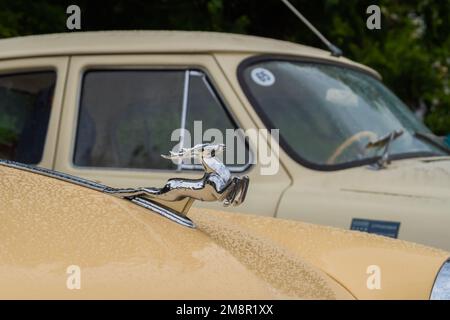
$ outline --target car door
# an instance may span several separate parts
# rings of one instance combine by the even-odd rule
[[[68,63],[68,57],[54,57],[50,58],[14,59],[0,61],[0,158],[48,168],[52,168],[56,143],[64,88]]]
[[[77,56],[72,58],[70,67],[55,166],[56,170],[98,181],[116,187],[136,187],[163,186],[168,179],[175,177],[197,178],[203,175],[203,168],[197,163],[186,160],[181,163],[175,163],[160,156],[172,150],[177,151],[181,147],[188,147],[204,142],[226,143],[228,148],[233,141],[239,152],[224,154],[224,161],[234,174],[246,174],[250,176],[251,183],[247,201],[239,210],[273,217],[282,192],[290,182],[283,169],[274,176],[266,177],[260,174],[261,166],[254,158],[255,152],[254,147],[259,141],[245,140],[236,129],[240,128],[244,130],[256,127],[228,84],[222,72],[212,56],[199,54],[172,55],[133,55]],[[219,203],[197,203],[196,205],[217,208],[223,208]],[[228,132],[234,133],[234,137],[229,139]]]

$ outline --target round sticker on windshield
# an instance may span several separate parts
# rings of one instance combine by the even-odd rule
[[[254,82],[259,85],[264,86],[270,86],[274,84],[275,82],[275,78],[272,72],[264,68],[256,68],[251,71],[251,77]]]

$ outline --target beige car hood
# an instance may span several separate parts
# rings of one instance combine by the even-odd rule
[[[190,216],[198,224],[198,229],[189,229],[124,200],[66,182],[0,165],[0,298],[61,298],[66,299],[93,298],[208,299],[275,299],[280,298],[299,299],[398,298],[427,298],[437,272],[448,255],[442,251],[380,237],[295,222],[194,208]],[[379,265],[382,271],[382,289],[374,292],[366,288],[366,267],[371,264]],[[81,289],[69,290],[67,268],[73,264],[81,268]]]
[[[449,256],[447,252],[417,244],[361,232],[343,230],[335,228],[279,219],[210,211],[204,210],[194,212],[193,216],[199,227],[230,251],[234,252],[233,248],[243,244],[245,248],[251,248],[253,244],[247,244],[248,239],[259,239],[263,242],[285,249],[305,261],[321,269],[345,287],[358,299],[428,299],[437,273]],[[368,289],[367,282],[370,275],[367,273],[369,266],[378,266],[381,272],[381,289]]]
[[[0,299],[11,298],[60,298],[65,299],[96,298],[195,299],[342,299],[353,298],[350,294],[322,271],[291,253],[260,238],[238,243],[234,234],[230,234],[229,240],[234,244],[214,241],[209,234],[199,229],[191,229],[177,224],[150,211],[118,198],[62,181],[0,165]],[[69,290],[66,284],[69,278],[68,266],[79,266],[81,271],[81,289]],[[245,236],[239,239],[252,239]]]

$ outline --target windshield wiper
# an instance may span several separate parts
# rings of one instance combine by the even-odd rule
[[[419,132],[414,132],[413,136],[421,140],[429,143],[445,152],[445,153],[450,154],[450,147],[446,146],[444,142],[442,141],[436,136],[432,134]]]
[[[378,170],[381,169],[386,168],[389,163],[390,165],[389,149],[391,142],[395,140],[401,136],[405,132],[401,129],[399,130],[395,130],[376,140],[368,143],[366,146],[366,149],[379,148],[384,148],[383,152],[381,156],[371,167]]]

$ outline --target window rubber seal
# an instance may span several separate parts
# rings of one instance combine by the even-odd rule
[[[238,81],[244,93],[257,114],[260,118],[267,129],[272,130],[277,128],[261,107],[251,92],[249,87],[244,78],[244,71],[249,67],[258,63],[263,62],[277,61],[315,63],[325,65],[337,66],[360,72],[370,76],[380,82],[380,79],[372,73],[356,66],[349,65],[344,62],[333,61],[322,58],[317,58],[301,56],[287,55],[279,55],[263,54],[250,57],[244,60],[238,65],[237,72]],[[381,156],[373,157],[337,164],[330,164],[332,165],[314,163],[306,159],[293,149],[280,132],[279,139],[280,147],[287,153],[289,157],[301,165],[309,169],[327,172],[348,169],[372,164],[381,158]],[[390,155],[390,160],[398,160],[422,157],[434,156],[437,154],[430,152],[408,152],[410,153],[394,154]]]

